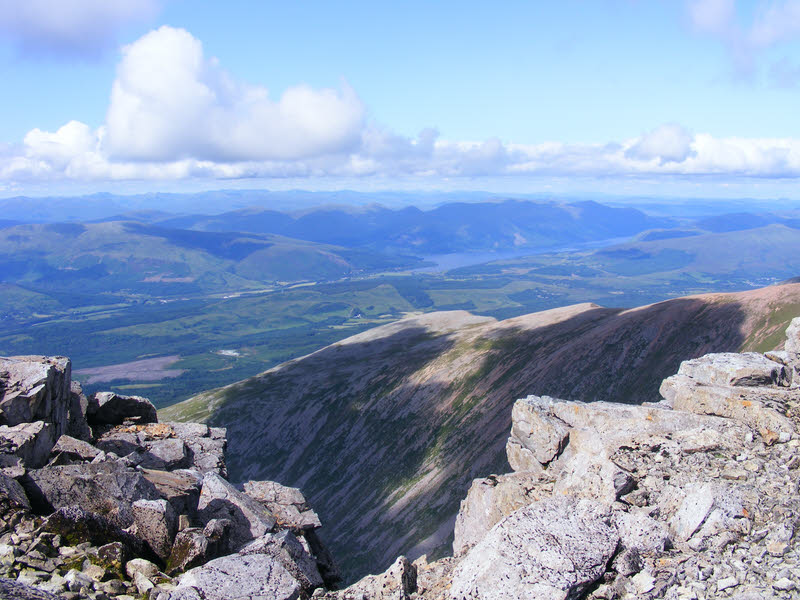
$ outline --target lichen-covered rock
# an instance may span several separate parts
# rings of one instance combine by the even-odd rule
[[[789,436],[795,432],[795,426],[785,414],[790,404],[798,401],[800,394],[796,389],[761,387],[743,387],[699,384],[690,376],[680,373],[664,380],[659,391],[673,409],[699,414],[714,415],[733,419],[751,426],[769,443],[773,443],[779,439],[782,433]]]
[[[243,485],[244,493],[263,504],[276,518],[280,526],[298,530],[314,529],[322,526],[318,516],[310,507],[302,493],[298,488],[291,488],[272,481],[248,481]]]
[[[205,534],[203,528],[193,528],[182,529],[176,536],[169,556],[166,562],[167,574],[179,573],[200,565],[219,555],[215,548],[210,548],[210,540]]]
[[[10,600],[61,600],[61,597],[53,594],[20,582],[0,577],[0,598]]]
[[[166,562],[170,554],[174,538],[177,531],[177,517],[171,505],[164,499],[157,500],[138,500],[132,503],[132,507],[136,536],[148,544],[155,554]]]
[[[742,354],[732,353],[712,353],[696,359],[682,361],[677,374],[690,377],[698,383],[706,385],[739,386],[767,386],[771,385],[788,386],[790,382],[789,375],[784,365],[771,360],[762,354],[751,352]]]
[[[0,473],[0,502],[11,507],[30,509],[30,504],[24,490],[18,481]]]
[[[167,600],[173,600],[196,597],[219,600],[258,600],[262,599],[287,600],[298,600],[303,592],[303,587],[282,564],[279,560],[272,556],[263,554],[252,554],[247,556],[232,555],[219,558],[184,573],[180,578],[176,589],[167,595]],[[197,591],[197,596],[184,596],[186,588]]]
[[[68,464],[85,462],[89,462],[95,458],[100,453],[99,449],[87,442],[70,436],[65,434],[61,436],[51,450],[51,464]]]
[[[154,406],[148,399],[136,396],[125,396],[110,392],[100,392],[94,394],[88,399],[87,418],[90,424],[97,425],[118,425],[127,420],[133,420],[139,423],[154,423],[158,421],[157,412]]]
[[[520,472],[478,479],[474,480],[466,497],[461,503],[460,508],[455,524],[453,548],[454,555],[460,556],[480,541],[491,528],[502,519],[515,511],[536,501],[549,497],[553,488],[553,480],[544,473]]]
[[[417,579],[418,577],[416,564],[412,563],[404,556],[400,556],[395,561],[385,572],[377,575],[368,575],[345,589],[337,592],[330,592],[322,597],[326,600],[410,600],[418,589]]]
[[[186,515],[191,519],[195,519],[203,478],[202,473],[191,469],[170,471],[142,469],[141,474],[154,485],[160,496],[169,502],[177,515]]]
[[[273,530],[277,522],[276,517],[261,504],[249,496],[239,491],[217,474],[213,473],[205,473],[198,505],[198,516],[202,523],[207,523],[213,519],[229,519],[233,526],[226,540],[229,552],[236,550],[249,541],[262,536]]]
[[[559,599],[575,598],[602,576],[617,547],[619,536],[615,528],[608,522],[608,515],[603,506],[586,500],[579,502],[570,498],[551,498],[530,505],[515,512],[501,521],[473,548],[466,555],[453,574],[451,597],[459,600],[468,599],[491,598],[495,600],[515,600],[520,598]]]
[[[55,428],[53,424],[42,421],[23,423],[12,426],[0,425],[0,454],[17,457],[25,469],[34,469],[44,466],[48,462],[51,450],[55,442]]]
[[[75,546],[86,543],[96,546],[103,546],[110,543],[119,542],[123,544],[131,556],[154,556],[141,540],[120,528],[102,516],[75,506],[59,509],[45,519],[41,527],[41,531],[59,535],[65,545]]]
[[[71,361],[66,357],[16,356],[18,357],[0,357],[0,423],[11,426],[36,421],[42,421],[52,424],[54,439],[65,433],[68,426],[71,395],[70,389],[71,377]]]
[[[136,470],[128,468],[117,462],[104,462],[96,464],[80,464],[49,467],[42,469],[30,471],[23,482],[27,494],[33,505],[43,512],[48,512],[64,507],[77,506],[105,517],[114,524],[122,528],[127,528],[134,523],[132,505],[138,499],[155,500],[160,498],[156,488]]]
[[[276,558],[292,575],[301,585],[304,591],[308,593],[315,589],[323,586],[324,582],[318,568],[316,560],[311,556],[298,539],[291,531],[284,530],[277,533],[267,534],[247,544],[239,551],[239,555],[264,554]]]

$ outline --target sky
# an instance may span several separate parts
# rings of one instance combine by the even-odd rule
[[[543,2],[403,1],[203,2],[179,0],[0,0],[0,196],[241,188],[486,190],[497,191],[800,199],[800,0],[615,0]]]

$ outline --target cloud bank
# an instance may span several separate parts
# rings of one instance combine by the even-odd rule
[[[113,47],[118,30],[129,24],[150,19],[160,10],[160,0],[0,0],[0,36],[11,37],[25,54],[39,55],[43,54],[91,57]]]
[[[201,42],[183,29],[160,27],[123,49],[104,125],[95,129],[73,120],[53,132],[33,129],[18,144],[0,145],[0,183],[152,181],[203,179],[338,177],[430,178],[535,175],[541,176],[638,177],[800,178],[800,139],[717,138],[707,134],[691,132],[677,124],[665,124],[636,137],[599,144],[567,144],[555,142],[524,145],[493,139],[482,141],[443,140],[435,129],[425,129],[415,138],[398,135],[371,122],[356,92],[344,82],[339,89],[316,89],[303,85],[291,87],[275,98],[266,88],[235,80],[214,58],[205,57]],[[708,27],[725,20],[729,3],[719,0],[696,19]]]

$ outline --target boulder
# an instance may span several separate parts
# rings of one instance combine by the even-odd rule
[[[0,358],[0,423],[11,426],[34,421],[43,421],[52,425],[54,440],[67,431],[71,398],[71,361],[64,357],[18,356]]]
[[[528,472],[521,472],[489,477],[474,480],[465,499],[461,503],[455,524],[453,550],[454,556],[460,556],[480,541],[495,524],[513,512],[536,501],[546,498],[552,493],[553,481],[544,474]]]
[[[157,412],[154,406],[148,399],[136,396],[125,396],[110,392],[101,392],[93,394],[88,400],[87,419],[91,425],[118,425],[129,419],[140,423],[154,423],[158,421]]]
[[[23,466],[28,469],[34,469],[44,466],[48,462],[51,450],[55,443],[55,428],[53,424],[42,421],[29,422],[12,426],[0,425],[0,453],[10,458],[14,457],[18,458]]]
[[[375,575],[368,575],[350,586],[344,590],[327,594],[324,598],[332,600],[410,600],[418,590],[417,582],[418,578],[417,567],[404,556],[399,556],[391,566],[383,573]]]
[[[144,468],[168,470],[187,468],[191,465],[188,449],[184,441],[178,438],[169,438],[145,443],[146,451],[142,454],[140,464]]]
[[[785,351],[795,356],[800,355],[800,317],[794,317],[786,330],[786,339],[784,347]]]
[[[747,429],[738,423],[727,419],[672,410],[665,406],[653,405],[641,407],[604,402],[582,403],[530,396],[517,401],[515,405],[525,405],[516,409],[512,415],[524,415],[528,422],[558,423],[559,431],[566,431],[566,442],[562,445],[552,444],[553,434],[547,427],[528,428],[530,435],[518,437],[512,432],[511,440],[527,453],[528,459],[537,463],[554,482],[553,491],[554,495],[569,495],[594,499],[609,505],[632,490],[636,484],[635,464],[627,464],[625,456],[631,449],[661,443],[667,444],[676,451],[695,451],[713,446],[735,447],[744,439]],[[536,456],[543,456],[539,448],[540,440],[533,434],[536,430],[544,433],[540,444],[550,449],[545,453],[550,461],[545,465],[536,460]],[[559,454],[552,457],[552,451],[560,448]],[[543,416],[535,417],[535,412],[542,412]]]
[[[18,600],[61,600],[61,596],[56,595],[20,582],[5,578],[0,578],[0,598]]]
[[[98,437],[95,446],[100,450],[107,453],[113,453],[121,457],[127,456],[133,453],[144,452],[144,448],[140,444],[140,442],[136,434],[128,431],[113,429],[104,433]]]
[[[277,522],[276,517],[261,504],[249,496],[239,491],[232,485],[215,473],[205,473],[198,505],[198,517],[202,523],[207,523],[213,519],[229,519],[233,525],[226,540],[229,552],[237,550],[245,543],[253,539],[260,537],[273,530]]]
[[[293,533],[287,530],[276,533],[267,534],[249,543],[239,551],[239,555],[263,554],[273,557],[283,565],[301,585],[304,591],[308,593],[317,588],[323,586],[324,582],[317,566],[316,560],[311,556]]]
[[[168,600],[198,597],[203,598],[213,598],[217,600],[256,598],[280,600],[295,600],[301,597],[303,590],[302,584],[273,556],[262,554],[252,554],[247,556],[232,555],[213,560],[202,566],[189,570],[180,577],[177,587],[166,596]],[[197,596],[185,596],[187,589],[197,591]]]
[[[769,444],[780,439],[780,434],[790,435],[795,432],[795,427],[790,419],[784,415],[787,406],[800,400],[797,390],[775,389],[761,387],[757,388],[697,384],[691,377],[679,373],[664,380],[661,385],[660,392],[673,409],[698,414],[713,415],[737,420],[755,429]]]
[[[115,525],[103,516],[85,510],[76,506],[72,506],[59,509],[47,517],[41,526],[41,531],[60,535],[64,544],[74,546],[79,544],[88,543],[94,546],[102,546],[117,542],[121,543],[131,556],[142,556],[155,558],[153,554],[141,540]]]
[[[105,516],[114,524],[122,528],[127,528],[134,523],[132,505],[137,499],[156,500],[159,495],[154,485],[144,478],[142,474],[117,462],[104,462],[95,464],[80,464],[49,467],[29,472],[22,483],[35,509],[46,512],[68,506],[79,506],[86,510]]]
[[[88,442],[92,440],[92,433],[87,421],[88,399],[83,393],[82,389],[79,382],[72,380],[70,389],[69,419],[67,425],[66,434],[77,439]]]
[[[227,444],[225,428],[212,428],[203,424],[193,423],[181,423],[171,422],[167,424],[172,427],[175,436],[183,440],[187,447],[191,457],[192,465],[203,473],[215,473],[225,477],[227,474],[224,455]]]
[[[791,380],[788,372],[785,366],[768,358],[762,354],[751,352],[739,354],[735,353],[714,353],[705,355],[699,358],[683,361],[679,367],[678,374],[692,378],[697,383],[708,385],[735,386],[767,386],[771,385],[788,386]]]
[[[190,527],[179,531],[176,536],[168,558],[166,562],[167,573],[173,575],[201,565],[221,554],[221,540],[210,538],[203,528]]]
[[[667,496],[661,499],[661,509],[666,515],[673,514],[669,520],[669,528],[673,540],[679,543],[686,542],[695,537],[704,538],[728,531],[738,534],[742,533],[743,517],[753,512],[747,510],[740,494],[734,489],[726,485],[710,482],[689,484],[675,494],[679,498],[677,502]],[[677,504],[677,510],[670,510]]]
[[[484,538],[468,552],[453,574],[451,597],[461,599],[491,598],[495,600],[515,600],[519,598],[535,598],[539,600],[564,600],[577,597],[604,574],[607,565],[617,548],[619,536],[615,528],[609,524],[608,517],[602,505],[586,500],[580,501],[570,498],[550,498],[530,505],[513,513],[496,524]]]
[[[623,548],[635,551],[640,554],[647,554],[661,552],[671,547],[671,539],[667,527],[664,523],[653,518],[644,511],[634,509],[627,512],[614,512],[614,523],[620,536],[620,543]]]
[[[161,497],[165,499],[172,505],[174,512],[178,515],[187,515],[190,520],[195,520],[197,513],[197,509],[203,478],[202,473],[191,469],[170,471],[142,469],[141,472],[145,479],[153,484]]]
[[[0,474],[0,503],[10,508],[17,508],[30,509],[30,504],[23,488],[18,481],[10,477]]]
[[[137,500],[132,505],[136,536],[148,544],[153,551],[157,555],[165,562],[168,558],[172,548],[173,540],[177,531],[177,517],[171,505],[164,499],[157,500]]]
[[[56,462],[56,464],[67,464],[87,462],[91,462],[101,451],[85,441],[70,436],[65,434],[61,436],[51,450],[51,463]]]
[[[322,526],[318,516],[310,507],[304,496],[298,488],[287,487],[275,482],[267,481],[247,481],[243,487],[245,493],[265,506],[269,512],[275,516],[280,526],[296,530],[316,529]]]

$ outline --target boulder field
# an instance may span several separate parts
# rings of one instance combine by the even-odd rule
[[[335,564],[316,532],[322,524],[299,490],[268,481],[250,481],[236,487],[226,480],[226,430],[197,423],[159,423],[155,407],[145,398],[101,392],[87,398],[71,378],[70,361],[64,357],[0,357],[0,598],[186,599],[193,598],[305,598],[318,589],[335,587],[339,579]]]
[[[0,598],[142,598],[162,600],[294,599],[357,600],[667,599],[674,600],[796,598],[800,590],[800,493],[800,320],[790,325],[783,351],[709,354],[686,362],[660,385],[661,401],[639,405],[572,401],[532,395],[515,402],[506,450],[512,472],[475,479],[457,516],[451,555],[438,560],[397,558],[388,570],[337,591],[337,566],[319,537],[321,522],[300,491],[275,482],[251,481],[236,486],[226,480],[226,431],[196,423],[160,423],[148,400],[102,392],[87,399],[71,380],[67,358],[21,357],[0,360]]]

